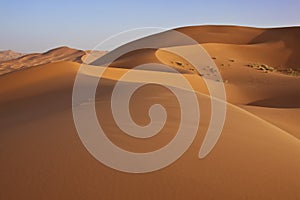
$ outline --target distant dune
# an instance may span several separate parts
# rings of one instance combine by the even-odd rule
[[[193,53],[193,46],[171,37],[165,39],[166,33],[149,36],[156,40],[159,48],[137,50],[122,56],[111,64],[100,81],[101,87],[97,88],[95,106],[100,123],[110,139],[119,146],[130,151],[145,152],[161,148],[169,142],[177,131],[180,118],[179,104],[174,94],[164,87],[152,84],[141,88],[135,93],[130,102],[130,111],[134,120],[141,125],[149,123],[148,108],[154,104],[162,104],[169,115],[165,126],[158,135],[143,141],[123,133],[117,126],[112,116],[110,100],[114,86],[121,76],[137,65],[154,62],[164,64],[179,70],[180,74],[155,69],[141,70],[132,70],[133,77],[145,77],[152,73],[163,79],[184,76],[195,89],[201,113],[198,132],[194,142],[188,150],[178,161],[163,169],[152,173],[140,174],[129,174],[110,169],[93,158],[84,147],[77,134],[72,115],[72,94],[74,81],[82,59],[86,59],[85,52],[64,47],[52,50],[42,54],[31,54],[9,61],[0,63],[4,75],[0,76],[0,173],[1,199],[168,199],[300,199],[300,141],[300,125],[298,119],[300,115],[300,79],[298,72],[300,68],[299,27],[264,29],[229,26],[197,26],[176,29],[194,38],[205,48],[216,64],[222,76],[227,96],[227,116],[221,137],[214,149],[205,159],[200,160],[197,156],[211,118],[210,101],[204,80],[205,75],[197,73],[194,67],[183,58],[168,52],[168,48],[180,48],[188,53]],[[98,51],[97,56],[109,56],[127,47],[122,47],[106,54]],[[134,86],[139,81],[132,81],[125,84]],[[94,56],[90,61],[95,65],[98,61]],[[91,71],[87,76],[95,76]],[[133,45],[136,41],[125,45]],[[140,40],[148,40],[149,37]]]
[[[85,52],[81,50],[72,49],[67,47],[60,47],[55,49],[48,51],[44,53],[37,53],[29,54],[19,57],[21,56],[6,61],[0,62],[0,75],[3,74],[11,72],[15,70],[23,69],[26,68],[45,64],[54,62],[63,61],[82,62],[81,57],[85,55]]]
[[[0,62],[6,61],[18,58],[22,56],[23,54],[24,56],[24,54],[12,51],[13,50],[6,50],[4,51],[0,51]]]

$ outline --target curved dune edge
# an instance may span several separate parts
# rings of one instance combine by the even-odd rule
[[[215,62],[219,65],[239,65],[244,67],[248,65],[259,64],[267,65],[289,75],[293,75],[292,71],[299,72],[300,60],[297,54],[300,44],[298,38],[300,27],[270,28],[267,29],[259,28],[232,26],[192,26],[174,29],[177,31],[191,38],[196,42],[204,46],[210,55],[216,58]],[[142,46],[145,44],[150,44],[157,49],[191,45],[188,40],[183,37],[177,38],[180,36],[171,31],[168,31],[150,36],[131,42],[116,49],[115,52],[139,44]],[[133,64],[138,63],[133,59],[137,56],[146,61],[153,52],[146,50],[133,52],[119,59],[111,66],[116,67],[131,68]]]
[[[286,48],[282,41],[268,41],[267,43],[241,44],[227,44],[209,43],[201,44],[204,48],[212,57],[222,76],[221,82],[223,82],[227,91],[228,101],[233,104],[240,106],[247,105],[253,105],[262,107],[279,108],[286,108],[294,110],[293,115],[297,115],[297,110],[300,106],[298,99],[300,98],[299,94],[299,77],[289,76],[275,72],[266,73],[247,67],[246,65],[253,62],[274,62],[278,62],[286,55],[290,55],[291,50]],[[156,50],[141,50],[130,53],[122,57],[112,64],[111,67],[122,68],[132,68],[138,65],[151,62],[156,63],[165,64],[174,68],[184,74],[194,74],[195,70],[191,64],[180,56],[176,55],[168,50],[174,48],[184,50],[187,54],[194,55],[193,46],[189,45],[187,46],[183,46],[163,48]],[[264,116],[264,119],[276,124],[282,124],[281,121],[288,125],[279,126],[284,129],[291,124],[294,128],[292,129],[288,128],[289,132],[300,139],[299,130],[299,125],[294,121],[292,125],[287,118],[281,119],[278,111],[277,118],[272,117],[271,121],[269,117],[266,118],[262,110],[260,116]],[[211,70],[213,70],[213,65],[208,68],[203,68],[201,76],[210,76],[214,74]],[[207,89],[204,83],[193,84],[202,92],[207,94]],[[148,69],[152,71],[158,71],[155,69]]]
[[[300,158],[299,141],[282,130],[235,106],[228,105],[228,114],[221,138],[211,153],[203,161],[196,158],[205,133],[205,128],[209,120],[209,100],[204,94],[198,94],[202,116],[199,132],[193,144],[183,157],[172,165],[160,171],[134,176],[107,168],[91,157],[79,140],[73,122],[71,108],[71,99],[73,82],[77,71],[80,65],[68,62],[59,62],[21,71],[4,76],[0,80],[0,84],[7,84],[11,86],[5,90],[1,89],[1,96],[5,93],[5,99],[1,98],[1,104],[6,109],[2,109],[1,116],[2,122],[1,147],[1,184],[3,188],[2,197],[7,198],[40,198],[46,195],[49,198],[79,198],[83,197],[96,198],[106,196],[118,198],[122,198],[127,195],[132,199],[141,199],[146,191],[150,198],[162,199],[171,198],[176,190],[179,198],[183,197],[191,199],[206,198],[221,198],[240,199],[246,196],[252,198],[298,198]],[[150,88],[140,92],[141,98],[147,101],[150,90],[151,96],[156,95],[172,112],[174,104],[170,104],[170,96],[154,91]],[[103,88],[111,87],[117,74],[124,69],[116,69],[112,68],[105,74]],[[110,126],[112,122],[108,120],[103,125],[109,127],[113,138],[118,140],[118,131]],[[119,139],[126,144],[132,144],[130,137]],[[105,98],[99,96],[98,106],[104,106]],[[22,77],[23,83],[12,81]],[[159,73],[163,77],[175,74]],[[112,185],[119,193],[111,192]],[[103,109],[99,114],[104,114],[108,111]],[[146,73],[138,70],[137,74]],[[13,183],[9,180],[19,180]],[[174,115],[175,123],[178,118]],[[16,113],[13,117],[10,113]]]
[[[154,71],[140,70],[136,70],[132,69],[130,73],[135,74],[131,76],[131,78],[126,80],[127,83],[135,83],[137,82],[133,77],[149,76],[149,73],[153,75],[150,76],[158,76],[162,78],[167,78],[171,76],[180,78],[180,76],[184,76],[192,85],[195,90],[189,92],[194,92],[198,95],[204,96],[207,98],[211,98],[208,91],[204,81],[196,75],[181,74],[167,73]],[[99,66],[90,66],[86,65],[86,66],[82,72],[84,74],[93,77],[98,77],[99,71],[103,72],[102,78],[117,81],[125,74],[129,72],[129,69],[115,68],[110,68],[112,67],[107,68]],[[244,109],[229,102],[226,102],[227,107],[230,107],[235,109],[265,123],[283,133],[292,137],[293,138],[298,140],[299,139],[286,131],[267,121],[248,111]],[[179,86],[174,86],[181,89],[186,91],[186,89]],[[175,82],[168,86],[173,86],[177,84]],[[142,83],[148,83],[146,82],[139,82]],[[217,98],[214,99],[219,100]]]

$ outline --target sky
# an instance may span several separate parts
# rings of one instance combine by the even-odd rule
[[[10,49],[16,51],[27,53],[32,52],[42,52],[60,46],[67,46],[80,49],[92,49],[99,43],[114,34],[134,28],[151,27],[173,28],[182,26],[215,24],[228,25],[237,25],[262,27],[296,26],[300,25],[300,0],[294,0],[214,0],[152,0],[148,1],[136,0],[132,1],[112,0],[104,1],[100,0],[62,1],[54,0],[44,1],[22,0],[18,1],[14,0],[0,0],[0,50],[5,50]]]

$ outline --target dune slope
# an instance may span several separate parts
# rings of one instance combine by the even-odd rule
[[[236,199],[249,198],[279,199],[288,198],[300,198],[298,193],[300,172],[299,141],[284,131],[234,106],[228,105],[228,115],[221,138],[215,148],[207,158],[201,160],[197,157],[209,120],[209,100],[205,95],[197,94],[203,114],[196,139],[188,151],[174,164],[162,170],[152,173],[135,175],[118,172],[105,166],[93,158],[86,150],[80,141],[73,123],[71,108],[71,99],[73,83],[79,64],[67,62],[58,62],[5,75],[0,80],[0,85],[10,85],[5,89],[1,89],[1,113],[0,156],[1,164],[0,169],[1,177],[0,184],[2,189],[1,198],[6,199],[14,198],[49,199],[58,198],[62,199],[69,198],[77,199],[86,198],[93,199],[105,197],[118,199],[122,198],[139,199],[164,199],[171,198],[175,199],[224,198]],[[152,138],[149,145],[142,145],[132,138],[125,135],[117,128],[112,120],[102,120],[110,119],[109,98],[116,76],[115,69],[111,68],[105,75],[96,97],[97,114],[103,126],[109,130],[108,135],[116,144],[121,144],[132,150],[143,151],[153,148],[158,148],[170,140],[170,135],[164,134],[157,138]],[[172,121],[161,131],[172,134],[180,118],[178,108],[172,94],[167,92],[164,88],[150,85],[138,91],[132,103],[132,108],[138,123],[144,123],[148,121],[146,108],[154,102],[158,102],[165,106]],[[156,72],[163,78],[168,78],[168,73]],[[13,81],[22,78],[22,83]],[[153,141],[160,141],[153,147]]]

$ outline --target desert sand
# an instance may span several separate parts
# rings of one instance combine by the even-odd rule
[[[24,55],[21,53],[15,52],[11,50],[6,50],[4,51],[0,51],[0,62],[6,61],[18,58]]]
[[[18,53],[13,57],[9,59],[3,59],[2,61],[0,56],[0,75],[8,73],[14,71],[36,66],[50,63],[54,62],[65,61],[69,61],[81,63],[82,62],[81,58],[86,54],[85,51],[79,50],[74,49],[66,47],[60,47],[48,51],[44,53],[35,53],[24,55],[23,56],[18,54]],[[9,52],[11,51],[7,51],[5,52]],[[20,56],[15,56],[18,55]]]
[[[122,148],[136,152],[146,152],[158,149],[165,145],[174,137],[180,121],[180,112],[178,102],[169,90],[161,86],[150,84],[139,89],[134,95],[130,103],[131,114],[136,123],[143,125],[149,123],[148,109],[154,102],[164,106],[168,114],[167,123],[158,135],[144,140],[130,137],[122,132],[114,122],[110,107],[111,93],[118,79],[130,69],[136,77],[147,76],[150,71],[163,79],[167,79],[171,76],[182,76],[168,71],[148,70],[131,70],[134,66],[151,62],[166,64],[178,70],[192,85],[197,94],[201,115],[197,135],[192,145],[182,157],[170,166],[155,172],[143,174],[133,174],[120,172],[105,166],[95,159],[84,147],[77,134],[72,115],[72,93],[74,81],[81,62],[85,59],[85,52],[64,47],[46,53],[20,57],[0,64],[5,72],[0,77],[0,164],[0,199],[227,199],[300,199],[300,175],[300,127],[298,119],[300,115],[300,79],[298,75],[300,63],[299,53],[300,27],[264,29],[228,26],[181,27],[179,31],[192,37],[207,50],[217,65],[222,76],[227,95],[227,116],[220,140],[208,156],[203,159],[197,158],[210,118],[210,100],[207,88],[203,80],[204,76],[199,74],[180,57],[166,52],[166,48],[178,47],[191,52],[190,46],[174,39],[162,40],[164,33],[154,35],[162,48],[138,50],[123,56],[111,64],[100,81],[101,87],[97,90],[95,103],[98,118],[109,139]],[[126,84],[138,84],[133,81]]]

